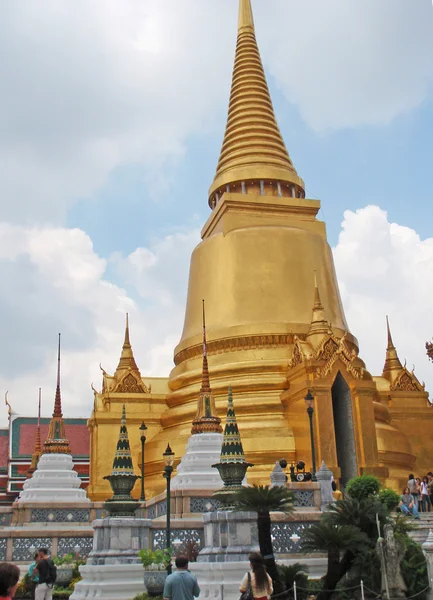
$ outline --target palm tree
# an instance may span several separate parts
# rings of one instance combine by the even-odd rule
[[[369,545],[369,539],[367,535],[356,527],[352,525],[342,524],[334,524],[328,519],[322,519],[321,521],[313,525],[305,531],[302,545],[303,551],[326,552],[328,557],[327,572],[323,579],[323,589],[317,597],[317,600],[327,600],[331,598],[339,581],[347,572],[352,564],[357,552]]]
[[[372,541],[376,542],[378,535],[376,515],[378,515],[380,524],[385,525],[389,518],[389,512],[385,505],[377,498],[371,497],[360,500],[346,496],[343,500],[339,500],[334,504],[329,506],[327,511],[323,516],[324,519],[329,521],[335,525],[350,525],[358,528],[369,537]]]
[[[235,495],[233,500],[234,510],[255,512],[259,515],[257,521],[260,552],[264,558],[267,570],[274,583],[274,593],[279,593],[282,589],[273,551],[271,532],[271,512],[279,512],[290,513],[293,509],[293,493],[284,487],[274,487],[259,485],[254,485],[250,487],[244,487]]]
[[[294,589],[295,581],[298,588],[297,597],[300,599],[305,597],[308,583],[308,566],[297,562],[287,566],[283,565],[279,565],[278,568],[280,579],[284,587],[287,591]],[[292,599],[295,594],[289,591],[288,598]],[[305,588],[302,590],[298,589],[300,588]]]

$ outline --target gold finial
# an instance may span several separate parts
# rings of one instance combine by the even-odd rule
[[[251,28],[254,32],[254,22],[251,4],[251,0],[240,0],[239,9],[239,13],[238,32],[245,28]]]
[[[116,372],[129,370],[130,371],[134,371],[139,374],[139,371],[133,354],[132,347],[130,342],[129,321],[129,316],[126,312],[126,319],[124,341],[122,349],[121,355],[118,366]]]
[[[322,336],[329,334],[330,326],[325,316],[324,308],[321,301],[318,283],[317,278],[317,273],[314,269],[314,299],[313,306],[311,323],[310,328],[308,335],[309,337],[318,334]]]
[[[387,334],[387,342],[386,357],[383,369],[383,376],[387,379],[392,383],[400,373],[403,369],[403,367],[398,356],[396,349],[393,343],[390,325],[388,316],[386,316]]]
[[[213,208],[222,193],[228,190],[240,193],[260,195],[274,195],[278,188],[278,195],[304,197],[304,183],[298,176],[289,156],[277,123],[259,51],[255,37],[253,16],[250,0],[239,0],[239,26],[227,125],[214,181],[209,189],[209,205]]]
[[[387,350],[392,350],[394,347],[390,327],[388,315],[386,315],[387,333]]]
[[[129,315],[130,314],[126,313],[126,320],[125,333],[124,346],[130,346],[129,327]]]
[[[43,454],[47,453],[70,454],[69,442],[66,436],[65,429],[65,425],[62,412],[60,382],[60,343],[61,335],[59,332],[57,367],[57,378],[55,398],[53,416],[50,422],[48,435],[43,447]]]
[[[206,327],[205,306],[205,301],[202,299],[203,319],[203,352],[202,375],[202,381],[197,404],[197,412],[192,427],[192,434],[209,433],[222,433],[221,421],[217,416],[215,404],[215,399],[210,386],[210,382],[207,353]]]

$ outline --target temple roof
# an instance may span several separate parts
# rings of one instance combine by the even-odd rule
[[[304,189],[303,181],[299,178],[290,158],[277,123],[260,55],[255,35],[255,30],[251,4],[251,0],[240,0],[239,9],[238,35],[227,124],[223,143],[214,181],[209,191],[210,205],[215,192],[222,188],[224,192],[227,185],[242,181],[255,180],[279,181],[294,184]]]

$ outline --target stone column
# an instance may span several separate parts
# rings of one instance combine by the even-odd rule
[[[97,520],[93,523],[94,532],[93,549],[88,558],[86,565],[80,567],[80,572],[83,578],[75,587],[71,600],[75,600],[87,598],[102,598],[106,600],[128,600],[145,591],[144,580],[144,570],[138,555],[139,550],[151,548],[151,536],[150,532],[151,520],[128,517],[111,517]]]
[[[203,516],[205,540],[205,546],[200,552],[198,558],[198,562],[232,562],[247,561],[250,553],[255,551],[259,551],[258,540],[257,514],[252,512],[243,512],[225,511],[221,510],[216,512],[204,513]]]
[[[326,510],[327,506],[334,501],[332,490],[332,476],[334,476],[323,460],[320,469],[317,471],[316,476],[317,481],[320,483],[321,505],[321,511]]]
[[[428,596],[428,600],[433,600],[433,532],[431,529],[427,538],[425,542],[421,546],[425,555],[427,563],[428,575],[430,586],[430,588]]]

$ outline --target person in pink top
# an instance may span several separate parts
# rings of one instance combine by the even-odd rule
[[[20,574],[20,570],[17,566],[10,563],[2,562],[4,563],[0,563],[0,600],[11,600],[14,598],[16,590],[18,586]]]

